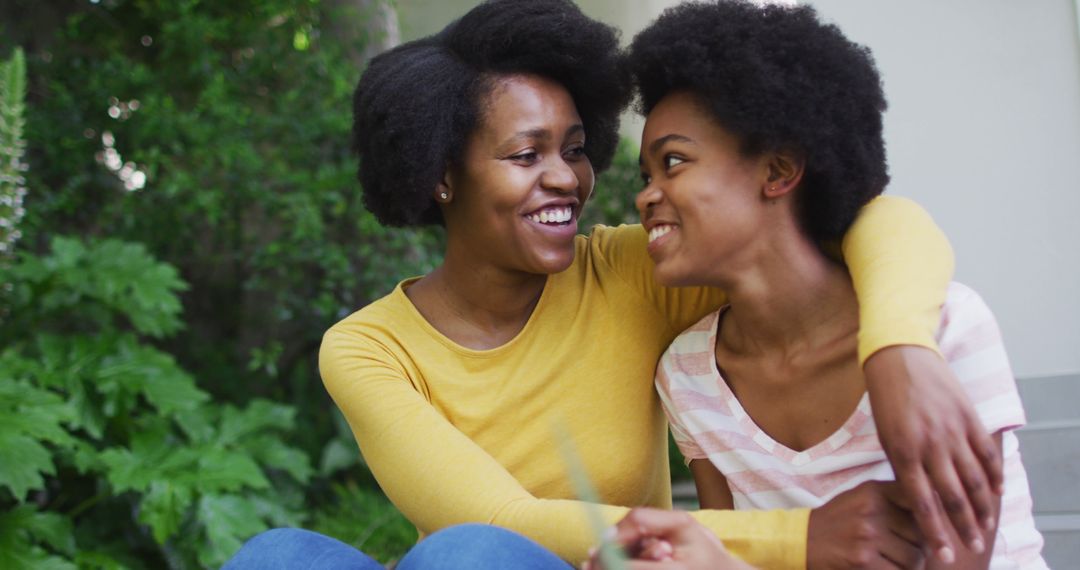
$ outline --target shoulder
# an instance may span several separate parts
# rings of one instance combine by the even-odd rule
[[[937,335],[938,342],[946,359],[951,361],[978,348],[1001,343],[1001,334],[995,317],[989,307],[978,293],[966,285],[953,281],[946,290],[946,298],[941,311],[941,318]]]
[[[938,343],[949,366],[964,387],[989,433],[1022,426],[1026,421],[1013,374],[1000,330],[992,312],[978,293],[960,283],[952,283],[948,289],[938,333]]]
[[[324,333],[319,352],[319,366],[325,382],[331,381],[336,371],[366,363],[392,364],[399,360],[401,339],[413,333],[409,324],[413,321],[408,300],[399,284],[392,293],[371,303],[351,314],[332,326]]]
[[[670,391],[674,388],[685,387],[693,389],[700,384],[700,377],[715,375],[714,352],[716,324],[720,311],[713,311],[678,335],[664,353],[658,366],[656,379],[658,387],[662,390]]]
[[[615,227],[600,225],[595,225],[583,243],[591,253],[601,257],[610,263],[620,263],[624,262],[639,263],[649,262],[647,251],[647,235],[640,224],[620,225]]]

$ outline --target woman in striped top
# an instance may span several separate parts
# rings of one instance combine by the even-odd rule
[[[656,382],[675,437],[694,474],[703,508],[766,509],[820,506],[842,492],[869,481],[895,478],[878,438],[857,353],[858,307],[847,269],[834,253],[833,242],[851,223],[857,209],[882,192],[888,180],[882,136],[883,97],[879,76],[868,50],[847,40],[835,26],[821,24],[811,7],[758,7],[741,1],[683,5],[670,11],[633,41],[630,60],[648,118],[642,140],[642,173],[645,186],[637,199],[658,281],[670,286],[707,285],[727,290],[730,303],[679,335],[659,363]],[[1012,430],[1024,424],[1024,415],[994,318],[975,292],[957,283],[949,291],[937,337],[943,354],[1005,457],[1005,487],[981,537],[963,542],[956,537],[946,559],[933,559],[930,567],[997,568],[1046,568],[1040,556],[1042,540],[1033,525],[1030,494]],[[882,562],[896,559],[896,552],[880,552]]]

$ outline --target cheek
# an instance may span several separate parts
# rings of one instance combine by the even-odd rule
[[[595,182],[595,175],[590,162],[587,160],[573,166],[574,171],[583,194],[583,202],[591,195]]]

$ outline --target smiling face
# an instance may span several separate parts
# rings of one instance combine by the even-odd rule
[[[645,188],[637,195],[636,202],[642,222],[649,233],[648,252],[656,264],[655,276],[658,282],[668,286],[715,284],[716,269],[738,262],[738,256],[749,249],[766,220],[767,198],[763,190],[769,185],[770,166],[767,156],[748,157],[741,153],[738,139],[719,125],[691,93],[673,92],[662,99],[649,114],[643,131],[641,165]]]
[[[589,159],[584,154],[585,133],[574,103],[566,89],[556,82],[533,75],[512,75],[494,79],[494,86],[483,102],[480,123],[468,141],[462,163],[448,172],[443,185],[436,189],[436,199],[442,202],[448,233],[448,256],[456,253],[468,257],[471,263],[490,263],[501,269],[537,274],[549,274],[565,270],[572,262],[579,214],[593,187],[594,175]],[[448,192],[449,200],[441,200],[440,192]]]

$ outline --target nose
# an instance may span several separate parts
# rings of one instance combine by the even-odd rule
[[[655,183],[648,183],[635,197],[635,205],[639,213],[641,220],[645,221],[648,211],[653,207],[661,202],[663,198],[663,193]]]
[[[580,182],[576,173],[571,166],[561,156],[551,161],[550,165],[543,173],[540,180],[541,187],[551,190],[563,193],[573,192],[577,190]]]

